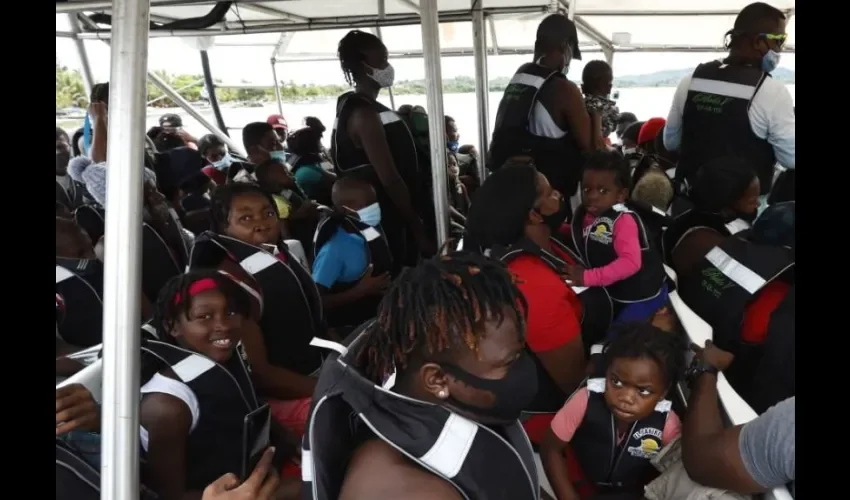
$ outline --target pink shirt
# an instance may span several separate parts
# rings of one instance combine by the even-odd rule
[[[554,434],[562,441],[567,442],[571,441],[576,431],[583,421],[587,409],[589,394],[586,387],[578,390],[555,415],[551,423],[551,428]],[[668,415],[662,434],[662,446],[670,442],[681,434],[682,425],[678,416],[671,410]]]
[[[634,218],[630,216],[621,216],[616,221],[612,229],[613,237],[613,245],[617,258],[612,262],[604,266],[585,270],[583,277],[584,285],[590,287],[609,286],[632,276],[640,270],[642,264],[640,242],[637,225]],[[583,230],[587,231],[596,219],[592,214],[586,214],[583,223]]]

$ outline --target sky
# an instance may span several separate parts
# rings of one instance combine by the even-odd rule
[[[260,84],[272,84],[270,59],[278,34],[218,36],[209,52],[213,76],[225,83],[239,83],[243,81]],[[721,54],[699,53],[621,53],[615,54],[613,67],[615,76],[633,75],[673,69],[691,68],[704,61],[716,58]],[[200,58],[191,38],[152,38],[149,43],[149,69],[181,74],[202,74]],[[307,84],[345,84],[337,61],[318,62],[288,62],[277,65],[278,76],[281,80]],[[345,31],[334,30],[296,33],[289,47],[289,53],[318,53],[333,55],[339,38]],[[513,25],[496,25],[499,46],[531,45],[537,21],[504,21]],[[383,38],[390,50],[410,50],[422,47],[419,26],[384,28]],[[101,41],[85,40],[86,48],[96,81],[107,81],[109,74],[109,47]],[[472,47],[471,28],[455,23],[441,26],[442,47]],[[510,76],[530,56],[491,56],[488,60],[489,78]],[[423,59],[392,59],[397,81],[422,79],[426,76]],[[472,57],[443,57],[442,62],[442,77],[475,76]],[[60,63],[71,68],[79,68],[79,61],[74,43],[68,38],[56,38],[56,55]],[[712,45],[716,33],[722,33],[723,25],[703,27],[690,34],[700,39],[691,43],[702,45]],[[650,37],[659,31],[645,25],[631,34],[633,43],[655,43]],[[795,54],[784,54],[779,66],[795,70]],[[577,61],[571,66],[570,79],[579,79],[583,63]],[[56,31],[68,31],[67,19],[57,14]],[[603,59],[602,53],[584,53],[584,60]],[[677,39],[687,35],[668,32],[675,44],[685,43]],[[618,25],[598,27],[604,33],[617,31]]]

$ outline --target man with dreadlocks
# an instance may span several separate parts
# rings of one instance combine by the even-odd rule
[[[405,122],[393,111],[376,100],[381,89],[392,87],[394,80],[394,69],[388,61],[387,48],[375,35],[354,29],[340,40],[338,50],[341,67],[347,82],[355,88],[338,97],[335,126],[332,135],[333,162],[340,176],[356,176],[365,180],[375,187],[384,217],[382,224],[394,258],[394,276],[405,266],[415,266],[419,254],[432,255],[436,252],[434,233],[429,235],[422,217],[434,217],[430,190],[423,189],[425,165],[419,165],[416,146]]]
[[[380,497],[414,499],[508,498],[514,500],[539,499],[539,487],[531,449],[517,419],[536,392],[537,381],[534,364],[525,350],[525,300],[504,265],[478,254],[461,252],[448,257],[434,258],[404,272],[382,302],[376,320],[364,326],[348,348],[334,346],[343,354],[325,363],[314,398],[314,404],[302,454],[313,457],[302,475],[315,484],[305,486],[315,500],[369,500]],[[389,389],[388,377],[396,383]],[[358,417],[352,426],[352,412]]]
[[[676,182],[680,190],[685,190],[684,183],[694,185],[694,175],[701,166],[714,158],[732,156],[743,158],[757,171],[761,185],[761,194],[766,195],[770,191],[776,162],[790,169],[795,168],[795,119],[793,99],[785,85],[770,76],[779,63],[780,53],[787,38],[785,13],[765,3],[757,2],[745,7],[736,18],[733,29],[726,33],[729,54],[727,58],[702,64],[680,82],[676,91],[664,131],[663,139],[666,149],[682,153],[676,172]]]

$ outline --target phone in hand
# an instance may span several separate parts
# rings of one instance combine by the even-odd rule
[[[270,446],[270,424],[271,414],[269,405],[266,404],[249,413],[245,417],[243,427],[242,462],[241,478],[243,482],[249,477],[263,455],[264,451]]]

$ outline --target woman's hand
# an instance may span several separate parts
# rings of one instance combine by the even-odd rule
[[[567,264],[564,274],[565,279],[569,281],[572,286],[584,286],[583,277],[585,270],[581,265],[575,265]]]
[[[107,104],[103,102],[96,101],[89,104],[88,111],[92,121],[105,121],[107,117]]]
[[[238,478],[233,474],[229,473],[219,478],[205,489],[201,500],[273,500],[279,487],[280,481],[278,475],[272,468],[272,459],[274,455],[274,448],[270,447],[265,452],[252,473],[245,482],[240,485]]]
[[[73,384],[56,389],[56,436],[61,435],[77,429],[87,431],[98,431],[100,427],[100,411],[90,392],[82,384]]]

